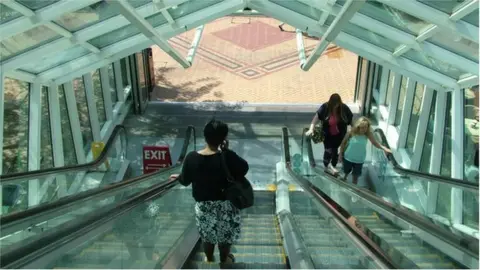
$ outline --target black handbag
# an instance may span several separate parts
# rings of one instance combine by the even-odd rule
[[[235,207],[241,210],[253,206],[254,202],[254,197],[253,190],[252,186],[245,176],[235,178],[231,175],[230,171],[227,165],[225,152],[221,153],[222,166],[227,176],[228,186],[223,191],[226,199],[230,201]]]

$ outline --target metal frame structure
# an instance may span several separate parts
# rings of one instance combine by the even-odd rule
[[[416,18],[429,24],[416,35],[383,22],[380,18],[365,15],[362,8],[370,2],[363,1],[309,0],[290,0],[288,5],[277,0],[212,0],[209,7],[190,10],[192,6],[205,0],[151,0],[136,8],[127,0],[81,0],[61,0],[37,10],[31,9],[17,0],[7,0],[0,3],[19,14],[16,18],[0,24],[0,41],[3,47],[9,39],[39,29],[46,29],[55,33],[56,37],[6,57],[0,50],[0,125],[4,120],[4,77],[30,83],[28,170],[39,169],[40,163],[41,99],[42,87],[48,87],[48,97],[53,155],[54,166],[65,165],[64,149],[68,147],[74,151],[78,163],[86,163],[92,156],[85,148],[73,82],[74,78],[83,78],[90,122],[94,141],[105,141],[110,135],[114,125],[123,119],[129,107],[128,99],[132,86],[129,61],[125,61],[126,68],[122,67],[122,59],[153,45],[158,46],[186,69],[192,64],[206,24],[219,18],[230,15],[245,15],[244,8],[251,8],[253,14],[273,17],[296,28],[300,69],[307,71],[321,55],[329,43],[334,43],[376,64],[373,75],[374,83],[380,79],[380,87],[371,95],[376,99],[382,120],[379,126],[384,128],[391,145],[396,147],[406,167],[418,169],[420,165],[425,137],[431,106],[435,105],[434,136],[430,161],[430,172],[439,174],[442,154],[444,139],[446,92],[452,92],[452,177],[463,178],[464,128],[463,116],[464,112],[464,88],[478,85],[478,56],[479,28],[463,19],[470,14],[478,14],[478,0],[468,0],[454,7],[449,14],[415,0],[394,1],[386,0],[377,0],[376,3]],[[93,10],[89,11],[99,22],[87,24],[79,30],[69,31],[59,21],[61,17],[100,4],[105,4],[117,13],[104,19]],[[425,87],[416,134],[413,153],[408,153],[405,149],[416,83],[423,83]],[[168,39],[192,29],[196,29],[195,37],[187,55],[183,56],[168,43]],[[104,125],[100,127],[96,102],[91,74],[99,69],[106,120]],[[74,48],[83,49],[86,53],[70,60],[59,59],[43,70],[32,71],[27,66],[55,58],[57,54]],[[93,40],[126,27],[132,27],[138,32],[109,45],[94,45]],[[452,36],[452,45],[454,49],[467,42],[477,49],[476,54],[469,57],[434,41],[434,37],[441,34]],[[377,39],[383,38],[398,44],[393,50],[386,49],[382,44],[366,40],[348,30],[349,26],[360,28]],[[406,96],[399,126],[395,126],[402,77],[408,78]],[[303,40],[303,33],[321,38],[315,49],[310,55],[306,55]],[[63,145],[62,117],[69,119],[73,140],[73,146]],[[428,188],[427,212],[434,214],[438,188],[430,184]],[[447,218],[457,225],[462,223],[461,203],[452,203],[452,216]],[[69,116],[60,115],[59,91],[64,91]],[[165,23],[154,26],[148,20],[154,16],[160,16]],[[461,202],[462,196],[460,191],[452,190],[452,201]],[[115,85],[110,85],[108,66],[113,65]],[[418,53],[425,61],[412,60],[411,53]],[[389,72],[394,72],[393,87],[389,89]],[[0,133],[0,147],[3,151],[4,129]],[[385,106],[388,91],[392,91],[389,106]],[[117,100],[114,104],[110,92],[113,87]],[[444,71],[451,69],[458,70],[455,74]],[[434,90],[436,94],[436,103],[432,103]],[[31,197],[31,203],[35,204],[38,198]],[[124,85],[123,77],[128,77],[128,84]]]

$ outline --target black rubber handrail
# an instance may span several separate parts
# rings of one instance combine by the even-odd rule
[[[377,258],[390,269],[412,268],[416,268],[416,265],[399,252],[394,252],[401,260],[394,260],[374,241],[369,236],[369,231],[366,231],[366,227],[354,226],[349,221],[324,198],[328,196],[321,191],[307,180],[295,174],[291,167],[291,157],[290,150],[288,129],[284,126],[282,129],[282,136],[286,169],[290,176],[294,179],[301,185],[303,189],[312,194],[314,198],[338,220],[341,222],[367,246],[379,257]]]
[[[132,197],[122,202],[113,209],[101,209],[74,221],[59,227],[55,230],[51,230],[43,234],[40,238],[11,250],[3,250],[0,259],[0,267],[5,268],[19,268],[47,254],[52,251],[60,248],[67,243],[84,235],[101,225],[106,223],[126,213],[145,201],[154,199],[163,195],[172,188],[178,184],[178,179],[171,179],[156,185],[147,190],[138,193]]]
[[[469,182],[462,179],[457,179],[440,175],[425,173],[413,170],[407,169],[401,166],[396,160],[393,154],[388,154],[387,157],[396,172],[400,174],[404,174],[412,176],[417,176],[426,180],[431,181],[444,183],[450,186],[463,189],[472,192],[479,192],[479,183]],[[384,133],[381,129],[378,128],[373,131],[380,136],[381,143],[389,148],[390,148],[388,142]]]
[[[106,195],[106,194],[114,192],[149,180],[160,175],[171,172],[180,166],[187,154],[189,143],[193,136],[194,148],[196,145],[196,139],[195,128],[192,126],[188,126],[186,132],[182,149],[176,164],[168,169],[148,174],[146,174],[110,185],[85,191],[59,199],[53,202],[39,205],[23,211],[10,214],[0,217],[0,223],[3,229],[18,223],[25,219],[30,219],[30,218],[43,215],[52,211],[56,211],[70,206],[84,200],[88,200]]]
[[[479,245],[478,241],[475,237],[465,236],[461,237],[448,230],[436,225],[426,217],[403,206],[393,204],[384,200],[377,195],[369,191],[360,188],[355,185],[340,180],[335,176],[320,171],[316,171],[317,174],[321,174],[326,176],[328,180],[332,181],[343,188],[351,191],[360,197],[367,199],[372,203],[383,208],[387,211],[393,213],[397,216],[407,221],[417,227],[439,238],[458,249],[473,257],[478,259]],[[307,149],[312,148],[311,144],[311,140],[307,137],[305,141],[307,145]],[[313,154],[309,156],[309,161],[314,159]]]
[[[0,185],[8,184],[22,180],[25,180],[25,178],[36,179],[48,175],[56,174],[65,173],[76,171],[86,171],[92,168],[98,167],[102,165],[108,157],[108,154],[112,148],[113,145],[117,139],[123,132],[125,136],[125,143],[124,147],[127,147],[126,128],[122,125],[117,125],[113,130],[111,135],[107,141],[104,148],[97,159],[93,161],[84,164],[59,167],[51,168],[40,170],[30,171],[11,174],[4,175],[0,175]],[[123,150],[126,152],[126,149]]]

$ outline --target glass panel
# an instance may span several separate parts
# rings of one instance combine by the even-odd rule
[[[402,75],[400,89],[399,93],[399,97],[396,115],[395,116],[395,120],[394,124],[395,126],[399,126],[401,122],[402,115],[404,107],[406,91],[407,86],[408,78]]]
[[[0,42],[0,55],[2,55],[2,62],[14,56],[27,50],[28,49],[32,49],[60,37],[60,35],[48,28],[44,26],[38,26],[34,28],[18,34]]]
[[[136,35],[140,33],[140,32],[134,25],[130,24],[123,27],[103,35],[92,39],[89,42],[93,45],[99,48],[103,48],[112,44],[116,43],[120,41]],[[167,21],[162,14],[156,14],[146,18],[146,21],[154,27],[160,26],[161,25],[167,23]]]
[[[40,141],[41,143],[41,156],[40,169],[45,169],[54,167],[53,162],[53,153],[51,132],[50,119],[49,105],[48,94],[49,89],[46,86],[42,87],[41,100],[41,108],[42,112]]]
[[[393,53],[396,47],[401,45],[391,40],[379,34],[372,32],[369,30],[360,26],[353,24],[349,23],[341,30],[344,32],[363,40],[373,44],[386,50]]]
[[[92,76],[94,95],[99,120],[100,128],[102,128],[106,121],[106,114],[103,95],[101,82],[100,77],[100,73],[98,69],[94,72],[92,72]]]
[[[388,86],[387,84],[386,95],[385,104],[387,107],[390,106],[392,97],[392,93],[393,91],[395,74],[393,71],[389,71]]]
[[[369,69],[368,60],[362,58],[362,63],[361,61],[360,70],[357,72],[360,72],[359,77],[358,76],[359,82],[357,92],[356,100],[357,104],[359,104],[360,108],[360,112],[362,112],[364,103],[365,103],[365,95],[367,90],[368,70]]]
[[[191,1],[185,2],[179,5],[175,8],[173,8],[169,9],[169,13],[173,18],[175,20],[179,18],[190,14],[218,3],[223,2],[220,0],[203,0],[201,1]],[[287,2],[291,2],[289,1],[284,1]]]
[[[377,65],[377,79],[375,83],[375,89],[380,90],[381,82],[382,77],[383,67],[379,65]]]
[[[445,62],[422,53],[415,50],[410,50],[404,53],[405,57],[426,67],[430,68],[443,74],[458,80],[461,75],[465,74],[465,72]]]
[[[106,162],[96,167],[91,167],[86,170],[74,170],[67,173],[52,173],[40,176],[35,176],[33,180],[38,180],[42,192],[38,194],[39,198],[39,204],[49,203],[57,200],[63,197],[91,189],[98,188],[117,182],[116,178],[126,155],[126,135],[123,129],[114,139],[113,146],[108,149]],[[26,196],[22,195],[16,204],[6,212],[2,212],[3,214],[22,211],[30,208],[35,205],[28,205]],[[22,238],[31,237],[33,232],[40,232],[40,230],[28,230],[27,235],[20,235],[10,238],[7,243],[19,241],[18,237]],[[16,181],[20,186],[27,187],[33,177],[30,175]],[[73,143],[70,145],[64,145],[64,147],[72,148]],[[5,244],[4,239],[2,239],[2,248]],[[74,154],[73,150],[67,153]],[[72,217],[76,216],[75,213]],[[17,226],[15,229],[19,229]]]
[[[388,254],[393,258],[397,259],[397,263],[401,263],[406,261],[394,255],[402,254],[416,265],[402,265],[402,268],[440,269],[449,268],[455,268],[459,267],[454,260],[445,255],[442,251],[438,250],[433,246],[422,240],[421,231],[415,231],[407,236],[402,234],[403,228],[397,225],[391,216],[396,217],[394,213],[385,210],[379,211],[369,206],[373,204],[366,199],[330,180],[328,176],[318,174],[310,179],[311,183],[328,196],[332,201],[333,206],[338,205],[345,210],[348,214],[344,214],[356,227],[362,230]],[[407,207],[410,198],[419,196],[416,193],[424,190],[416,188],[420,185],[418,179],[407,179],[401,181],[396,179],[396,186],[402,187],[395,190],[403,192],[398,194],[399,201],[391,202]],[[435,256],[435,260],[427,259],[431,256]],[[315,235],[312,235],[312,240],[317,240]],[[310,226],[313,228],[322,226]],[[436,225],[432,221],[431,225]]]
[[[29,117],[29,85],[28,83],[5,77],[4,80],[4,128],[3,139],[2,174],[9,174],[27,171],[28,151],[28,139]]]
[[[469,181],[478,183],[479,181],[478,157],[479,145],[479,96],[478,85],[474,87],[465,89],[465,100],[464,109],[465,127],[464,150],[464,164],[465,174],[464,178]],[[463,220],[464,224],[473,228],[478,229],[479,225],[478,220],[479,220],[478,209],[479,204],[478,193],[474,196],[473,194],[463,192],[463,205],[464,209]]]
[[[426,173],[430,173],[430,168],[431,152],[433,141],[434,133],[434,126],[436,102],[436,91],[434,91],[433,94],[432,100],[432,104],[430,110],[429,117],[427,125],[426,135],[425,140],[423,146],[419,171]]]
[[[479,55],[478,43],[465,39],[452,32],[447,32],[443,31],[434,35],[427,40],[434,44],[451,51],[473,61],[478,62],[479,60],[478,53]]]
[[[452,140],[451,136],[452,120],[452,96],[450,91],[447,94],[445,121],[445,131],[443,141],[441,161],[440,174],[444,176],[451,177],[451,162]],[[451,188],[443,186],[439,186],[437,198],[436,213],[450,220],[451,208]]]
[[[30,9],[35,11],[42,8],[50,5],[55,3],[59,1],[60,0],[44,0],[40,1],[36,0],[18,0],[16,1]]]
[[[464,135],[465,133],[464,142],[464,156],[465,172],[464,178],[472,182],[478,182],[478,160],[474,159],[478,159],[479,139],[479,96],[478,85],[471,88],[466,88],[464,91],[465,98],[464,99],[464,111],[465,125]]]
[[[419,2],[448,14],[450,16],[453,12],[454,8],[463,2],[465,2],[464,0],[450,1],[429,0],[428,0],[416,0]]]
[[[273,2],[278,5],[288,9],[296,12],[302,15],[307,17],[318,21],[320,18],[322,11],[318,9],[313,8],[310,6],[305,4],[298,1],[293,1],[275,0],[270,1]]]
[[[66,63],[70,61],[86,55],[90,53],[90,51],[78,45],[73,47],[66,50],[61,50],[52,55],[52,54],[38,57],[38,61],[31,62],[23,66],[22,65],[22,70],[32,73],[37,74],[43,72],[47,70]]]
[[[461,19],[466,22],[474,25],[478,27],[479,27],[479,13],[478,9],[476,10],[465,16],[465,17]]]
[[[2,4],[0,4],[0,24],[5,23],[12,20],[17,18],[21,16],[22,15],[18,12],[14,10],[9,8],[9,7]]]
[[[300,191],[289,192],[291,212],[304,243],[316,269],[323,269],[327,264],[329,269],[362,269],[377,268],[373,263],[362,260],[364,256],[363,252],[359,250],[349,237],[348,237],[337,227],[328,221],[333,216],[312,197],[308,193]]]
[[[140,90],[142,92],[146,91],[145,86],[146,88],[146,86],[145,67],[143,59],[143,54],[140,53],[136,55],[137,64],[138,78]]]
[[[423,98],[425,85],[418,83],[416,83],[415,93],[414,98],[413,106],[409,124],[407,138],[406,147],[407,151],[411,154],[413,154],[413,150],[416,132],[417,130],[420,114],[421,106]]]
[[[84,146],[84,150],[87,154],[90,150],[91,144],[93,141],[93,137],[89,115],[87,103],[85,90],[83,78],[77,78],[73,80],[73,85],[77,106],[80,123],[81,130]]]
[[[66,98],[63,85],[58,87],[59,101],[60,113],[62,134],[64,157],[64,162],[65,166],[73,165],[77,164],[77,158],[76,156],[72,132]]]
[[[359,12],[382,22],[388,25],[398,29],[409,33],[413,35],[419,35],[422,29],[429,25],[429,23],[411,15],[387,5],[373,0],[368,0],[362,7]]]
[[[140,33],[140,31],[134,26],[130,24],[126,26],[125,26],[113,31],[89,40],[89,44],[90,43],[98,48],[103,48],[107,46],[115,43],[122,40],[133,36]]]
[[[112,101],[112,108],[115,107],[116,102],[118,101],[118,97],[116,91],[115,75],[114,71],[113,64],[110,64],[108,67],[109,84],[111,97]]]
[[[122,215],[116,217],[112,227],[103,234],[97,235],[72,250],[66,250],[64,255],[49,264],[47,268],[80,268],[84,266],[83,262],[88,262],[89,268],[101,268],[105,266],[105,261],[113,261],[120,266],[132,266],[141,264],[141,268],[152,269],[162,260],[166,259],[167,255],[191,225],[195,223],[193,207],[195,203],[191,196],[191,191],[187,189],[176,189],[160,197],[154,197],[136,206]],[[134,195],[142,188],[135,187],[131,190],[128,190],[115,196],[109,196],[101,208],[92,203],[88,203],[94,210],[104,210],[112,209],[121,202]],[[82,212],[90,212],[84,203]],[[155,180],[160,181],[166,180],[166,175]],[[101,249],[103,253],[91,252],[93,250]],[[97,203],[102,202],[97,199]]]
[[[123,59],[122,58],[120,62],[121,66],[122,84],[123,88],[126,88],[129,84],[130,86],[129,78],[128,76],[129,72],[127,71],[128,67],[127,63],[128,59],[126,58]]]
[[[65,28],[71,32],[75,32],[97,23],[104,21],[117,15],[119,15],[119,13],[116,9],[111,7],[108,3],[104,1],[100,1],[89,6],[73,12],[64,15],[55,21],[58,24]],[[135,8],[136,8],[152,1],[148,0],[129,0],[130,4]]]

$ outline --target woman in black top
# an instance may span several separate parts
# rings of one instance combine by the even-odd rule
[[[324,149],[323,162],[326,170],[329,169],[332,173],[337,174],[338,172],[335,167],[338,162],[338,148],[340,147],[341,143],[347,132],[347,127],[352,124],[353,115],[348,106],[343,103],[339,94],[336,93],[331,95],[329,101],[326,103],[322,104],[315,114],[312,121],[309,129],[306,133],[307,136],[312,136],[315,125],[320,120],[322,124],[322,131],[324,134]]]
[[[228,127],[225,123],[216,120],[212,120],[204,127],[204,136],[207,144],[205,148],[197,152],[192,152],[188,154],[184,161],[181,173],[179,177],[179,182],[185,186],[192,184],[192,195],[196,201],[195,208],[196,224],[204,246],[204,250],[207,261],[214,262],[214,247],[218,244],[220,255],[220,261],[223,263],[230,263],[234,262],[234,257],[230,253],[231,245],[239,238],[241,221],[240,211],[227,200],[225,198],[223,191],[227,186],[227,176],[222,167],[221,156],[223,151],[226,156],[226,162],[230,171],[233,176],[245,176],[249,168],[248,163],[234,152],[228,149],[228,141],[226,140],[228,133]]]

